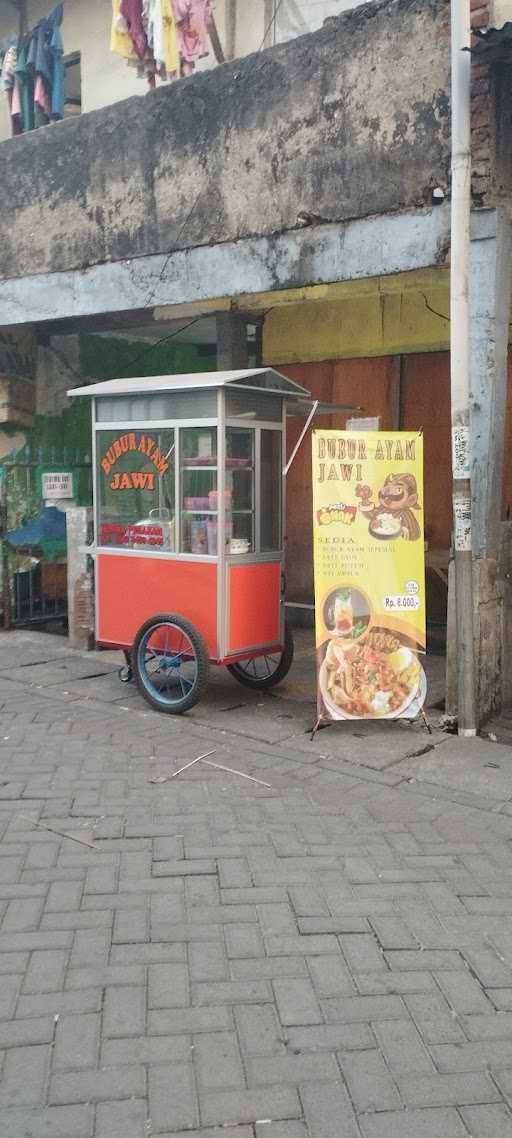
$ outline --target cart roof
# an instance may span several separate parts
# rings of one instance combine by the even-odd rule
[[[231,385],[241,388],[256,389],[263,393],[275,393],[296,398],[301,395],[308,396],[310,391],[271,368],[258,368],[245,370],[219,371],[125,379],[115,379],[87,385],[68,391],[68,397],[87,396],[92,397],[143,394],[221,387]]]

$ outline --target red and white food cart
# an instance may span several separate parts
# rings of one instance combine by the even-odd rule
[[[109,381],[74,389],[69,395],[92,398],[94,472],[96,635],[99,646],[124,649],[127,665],[120,671],[123,681],[134,677],[145,699],[157,710],[174,714],[185,712],[197,702],[207,681],[209,662],[227,666],[239,682],[258,689],[274,686],[288,673],[293,657],[293,639],[284,619],[283,578],[284,549],[283,534],[286,402],[307,399],[308,391],[270,368]]]

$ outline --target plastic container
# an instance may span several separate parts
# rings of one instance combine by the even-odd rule
[[[191,525],[191,553],[205,555],[208,551],[207,526],[204,520],[192,520]]]
[[[234,555],[239,555],[248,553],[250,550],[250,543],[248,539],[242,538],[231,538],[230,543],[230,553]]]
[[[209,497],[205,496],[200,497],[196,496],[189,496],[184,498],[184,507],[190,511],[199,510],[207,510],[210,508],[209,503]]]
[[[207,544],[208,554],[212,556],[217,556],[218,538],[218,525],[216,519],[207,519]]]
[[[218,509],[218,490],[211,490],[208,495],[209,509],[214,510]],[[226,510],[231,510],[232,504],[232,490],[225,490],[224,494]]]

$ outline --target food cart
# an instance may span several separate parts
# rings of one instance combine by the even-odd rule
[[[108,381],[73,390],[68,394],[92,398],[95,524],[96,640],[101,647],[124,649],[126,661],[120,677],[127,682],[133,675],[143,696],[157,711],[180,714],[196,704],[207,682],[209,662],[226,666],[239,682],[255,689],[271,688],[287,675],[293,656],[293,637],[284,620],[284,542],[283,538],[285,426],[287,402],[307,401],[308,391],[269,367],[249,370]]]

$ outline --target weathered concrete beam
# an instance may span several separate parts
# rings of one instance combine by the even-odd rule
[[[179,251],[166,256],[157,255],[97,265],[85,270],[41,274],[0,282],[0,326],[44,322],[169,305],[347,280],[357,280],[445,264],[449,235],[449,211],[447,205],[430,209],[384,215],[338,224],[317,225],[269,237],[254,238]]]
[[[0,143],[0,277],[7,279],[39,272],[64,272],[135,256],[140,257],[288,232],[304,221],[339,223],[355,218],[419,208],[431,202],[434,186],[447,189],[450,154],[448,0],[374,0],[341,14],[316,32],[143,94],[100,109]]]

